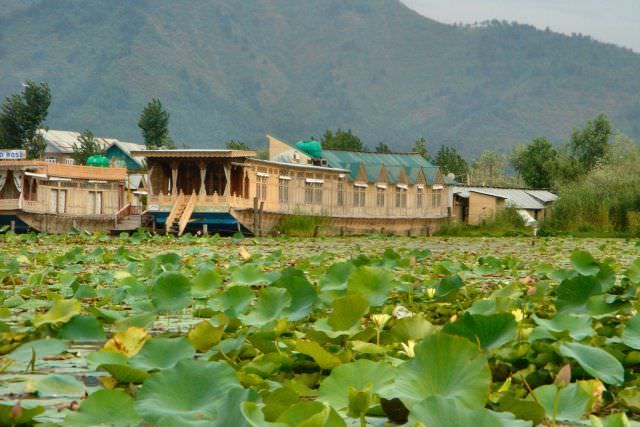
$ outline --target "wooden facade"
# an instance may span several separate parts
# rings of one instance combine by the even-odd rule
[[[127,171],[122,168],[102,168],[24,160],[26,161],[0,161],[0,224],[6,225],[10,224],[15,227],[53,233],[65,232],[75,228],[91,231],[102,231],[110,229],[113,225],[115,216],[126,204],[124,187]]]
[[[448,218],[447,199],[447,186],[440,173],[431,178],[431,183],[422,171],[414,171],[413,178],[404,170],[396,174],[396,180],[389,179],[392,174],[383,167],[373,183],[363,167],[354,174],[351,170],[298,163],[262,160],[255,158],[254,152],[227,150],[154,150],[132,153],[145,156],[148,168],[149,183],[148,210],[156,219],[156,227],[179,234],[187,231],[232,231],[243,228],[255,234],[268,234],[284,216],[297,214],[316,215],[328,218],[334,233],[357,233],[382,232],[402,234],[431,234]]]

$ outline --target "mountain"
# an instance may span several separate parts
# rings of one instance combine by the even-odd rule
[[[0,98],[21,90],[20,82],[29,79],[50,83],[53,100],[47,124],[50,128],[76,130],[91,129],[95,134],[133,141],[142,140],[136,124],[141,110],[151,97],[159,97],[171,114],[171,131],[177,144],[198,147],[222,146],[228,139],[239,139],[251,144],[263,144],[265,132],[293,141],[321,135],[327,128],[350,128],[372,147],[382,140],[395,150],[407,150],[419,136],[425,136],[434,150],[441,144],[453,145],[472,157],[485,149],[505,150],[542,134],[559,142],[567,138],[571,130],[601,112],[609,114],[618,129],[640,140],[640,54],[580,36],[569,37],[527,26],[495,22],[478,28],[445,25],[423,17],[394,0],[4,0],[0,15]]]

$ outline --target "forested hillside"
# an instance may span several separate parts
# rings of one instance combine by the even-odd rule
[[[328,128],[351,128],[371,147],[382,141],[395,150],[408,149],[422,135],[434,146],[447,143],[472,156],[486,149],[506,150],[541,134],[558,141],[597,113],[607,113],[620,131],[640,139],[640,54],[582,37],[569,37],[520,25],[494,24],[478,28],[444,25],[420,16],[395,0],[249,0],[132,1],[118,0],[5,0],[0,15],[0,98],[19,91],[23,80],[48,81],[54,98],[47,123],[51,128],[82,130],[88,128],[96,134],[140,142],[137,120],[142,109],[151,97],[159,97],[170,112],[172,136],[178,145],[221,146],[230,138],[256,145],[268,131],[290,141],[321,134]]]

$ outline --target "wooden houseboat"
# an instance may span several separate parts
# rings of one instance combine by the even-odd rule
[[[179,234],[186,232],[221,232],[248,231],[258,235],[269,234],[285,216],[300,214],[326,217],[333,234],[357,234],[379,232],[401,234],[430,234],[449,218],[450,214],[447,204],[449,183],[439,170],[417,154],[381,154],[324,150],[315,157],[304,151],[269,136],[269,160],[258,159],[252,151],[209,149],[149,150],[131,153],[146,158],[149,190],[147,212],[153,216],[156,229]]]
[[[9,226],[18,231],[32,230],[53,233],[61,233],[76,229],[91,231],[105,231],[113,228],[116,223],[131,213],[131,206],[126,203],[125,185],[127,177],[127,168],[80,166],[76,165],[33,160],[0,160],[0,227]]]

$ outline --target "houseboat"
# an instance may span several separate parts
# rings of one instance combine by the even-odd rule
[[[429,235],[450,218],[450,212],[447,206],[448,190],[451,180],[443,176],[438,169],[417,153],[391,154],[321,150],[318,143],[299,143],[293,146],[268,135],[269,160],[258,159],[253,151],[215,149],[192,149],[132,151],[132,156],[145,156],[148,176],[148,199],[147,212],[153,217],[156,230],[179,234],[186,232],[223,232],[246,231],[258,235],[270,234],[282,219],[291,215],[312,215],[326,218],[330,231],[336,234],[358,234],[376,232],[400,234]]]
[[[84,166],[35,160],[8,159],[0,161],[0,227],[8,226],[17,231],[27,231],[31,230],[52,233],[63,233],[75,229],[91,231],[103,231],[110,230],[131,213],[131,205],[127,203],[125,185],[127,178],[127,168]]]

